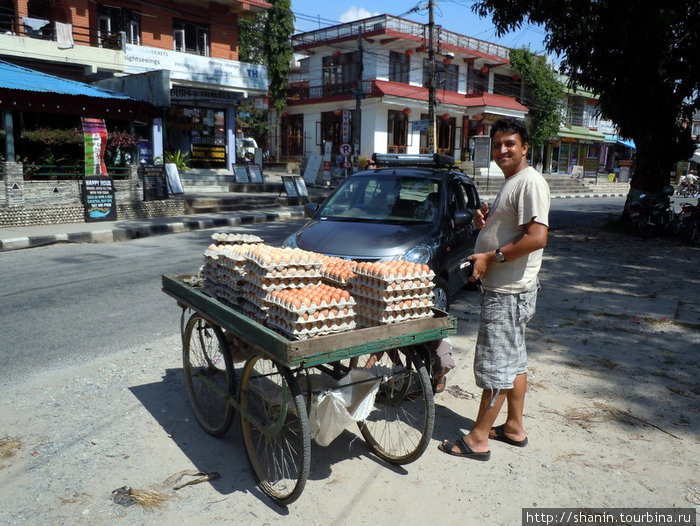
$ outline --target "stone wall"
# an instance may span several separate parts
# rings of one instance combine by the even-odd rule
[[[77,180],[61,181],[24,181],[21,163],[5,162],[0,199],[0,227],[69,223],[84,223],[84,211],[81,194],[82,182]],[[181,199],[175,198],[153,201],[144,201],[142,185],[137,173],[137,167],[133,165],[129,179],[115,181],[115,198],[117,206],[117,220],[127,220],[185,215],[185,202]]]

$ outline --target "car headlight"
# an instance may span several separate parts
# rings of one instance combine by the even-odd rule
[[[282,244],[282,248],[299,248],[296,234],[293,234],[287,238]]]
[[[414,247],[409,250],[400,256],[396,258],[415,263],[426,264],[432,259],[433,252],[430,246],[423,244]]]

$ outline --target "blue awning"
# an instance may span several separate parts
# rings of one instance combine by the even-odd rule
[[[617,139],[616,142],[623,145],[628,148],[635,149],[636,149],[636,147],[634,141],[630,139],[629,140],[621,139]]]
[[[111,117],[119,119],[129,120],[139,115],[159,115],[160,111],[147,102],[118,92],[112,91],[69,79],[65,79],[26,68],[0,60],[0,108],[15,110],[32,111],[43,113],[62,113],[98,117]]]
[[[612,134],[605,134],[605,143],[614,144],[620,144],[628,148],[636,149],[634,141],[630,139],[623,139],[616,135]]]

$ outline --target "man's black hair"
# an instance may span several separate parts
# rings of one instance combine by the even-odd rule
[[[521,140],[523,144],[529,144],[529,135],[526,127],[524,121],[514,118],[504,118],[497,120],[490,131],[490,136],[492,140],[496,132],[507,132],[520,135]]]

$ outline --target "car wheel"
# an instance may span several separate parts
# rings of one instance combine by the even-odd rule
[[[433,299],[433,306],[438,309],[447,312],[449,309],[449,303],[448,290],[446,281],[442,278],[434,278]]]

